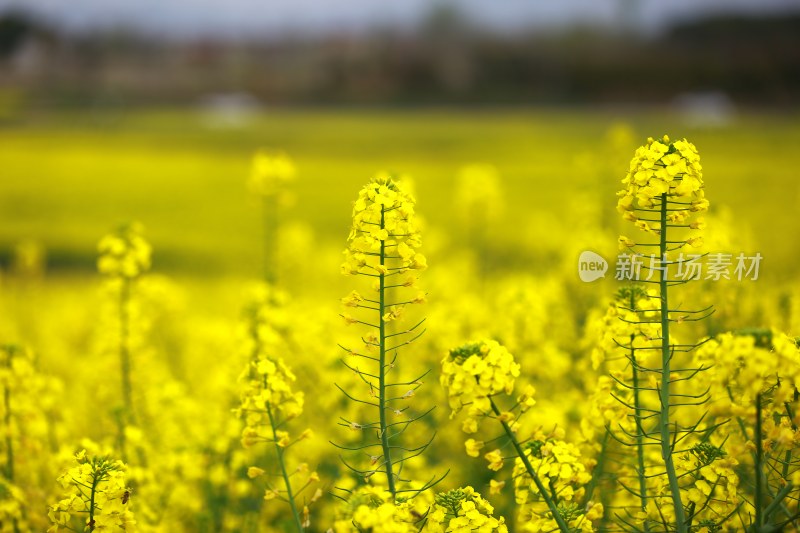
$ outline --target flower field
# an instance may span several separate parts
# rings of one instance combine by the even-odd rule
[[[188,111],[97,112],[93,115],[56,114],[0,124],[0,531],[254,532],[259,531],[407,532],[580,531],[775,532],[800,530],[800,244],[799,117],[744,112],[729,124],[700,127],[668,112],[532,110],[268,111],[232,128]],[[583,277],[583,251],[607,264],[598,276]]]

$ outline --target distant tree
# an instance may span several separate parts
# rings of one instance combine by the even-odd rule
[[[25,40],[30,35],[37,31],[38,24],[29,15],[19,12],[11,11],[0,15],[0,58],[5,58],[11,55]]]

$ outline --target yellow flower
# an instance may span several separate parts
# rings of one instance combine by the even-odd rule
[[[706,211],[709,205],[704,195],[702,172],[699,155],[694,145],[684,139],[672,143],[666,135],[659,141],[649,138],[646,144],[635,151],[628,172],[622,181],[624,188],[617,193],[619,198],[617,208],[624,218],[634,222],[641,230],[651,233],[661,232],[660,224],[639,219],[634,212],[638,210],[660,211],[662,201],[670,202],[670,222],[680,223],[688,217],[691,212]],[[630,247],[633,243],[629,239],[620,238],[620,248]],[[643,218],[656,218],[652,216]]]
[[[468,456],[475,457],[479,457],[480,451],[484,445],[484,441],[477,441],[470,438],[465,441],[466,452]]]
[[[254,466],[252,466],[248,468],[247,472],[247,476],[251,479],[253,479],[260,476],[264,474],[266,472],[262,469]]]
[[[151,268],[151,248],[141,235],[143,230],[140,224],[134,223],[124,226],[113,233],[104,237],[98,244],[99,259],[97,263],[98,271],[113,278],[133,279],[141,275]]]
[[[499,449],[496,449],[484,455],[485,459],[489,462],[488,468],[491,470],[498,471],[504,466],[503,457]]]
[[[256,194],[264,196],[273,196],[278,194],[282,191],[286,184],[294,179],[296,172],[294,164],[290,158],[285,154],[281,153],[271,153],[265,150],[260,150],[253,157],[250,176],[248,184],[251,191]]]
[[[131,492],[126,482],[126,465],[119,461],[104,456],[88,455],[85,449],[74,456],[74,464],[58,478],[59,483],[69,491],[65,498],[50,506],[48,514],[53,526],[49,531],[57,531],[62,525],[65,530],[72,517],[79,517],[84,520],[87,512],[94,516],[95,529],[104,531],[133,530],[136,522],[128,504]],[[85,488],[91,487],[91,495]]]
[[[490,493],[491,495],[495,495],[500,493],[504,487],[506,483],[505,481],[497,481],[493,479],[491,480],[490,481]]]
[[[375,274],[386,276],[390,273],[398,275],[415,270],[423,270],[428,266],[425,257],[417,251],[422,244],[414,210],[414,198],[392,178],[386,175],[378,175],[360,191],[352,212],[353,223],[341,271],[346,274]]]
[[[469,434],[477,431],[477,418],[485,416],[491,410],[489,398],[500,393],[510,394],[513,390],[515,380],[520,374],[520,367],[505,347],[493,340],[486,340],[466,344],[449,352],[442,361],[441,383],[448,393],[448,400],[454,416],[465,406],[469,405],[468,418],[464,421],[463,430]]]
[[[289,446],[290,442],[290,437],[288,431],[278,430],[276,432],[277,442],[278,446],[285,448],[285,447]]]

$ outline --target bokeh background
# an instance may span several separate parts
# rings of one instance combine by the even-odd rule
[[[496,166],[510,204],[502,217],[510,228],[529,217],[558,211],[577,193],[591,193],[611,211],[613,194],[632,150],[645,136],[667,134],[690,137],[700,147],[709,171],[709,197],[733,209],[735,219],[765,237],[772,270],[786,272],[797,249],[796,239],[779,239],[770,226],[795,230],[797,105],[800,94],[800,5],[795,0],[670,2],[618,0],[536,3],[509,0],[500,7],[477,1],[387,3],[359,0],[342,2],[232,1],[170,0],[165,2],[6,0],[0,1],[0,257],[7,265],[13,245],[24,238],[40,242],[48,252],[48,268],[58,271],[91,269],[96,235],[119,220],[140,219],[147,227],[163,270],[253,275],[251,248],[258,231],[257,210],[248,210],[244,183],[251,153],[260,146],[285,151],[296,160],[300,173],[292,217],[306,224],[319,240],[341,239],[348,225],[348,203],[357,187],[380,168],[403,172],[417,178],[424,215],[444,226],[454,217],[449,200],[460,167],[473,161]],[[615,141],[620,151],[605,159]]]

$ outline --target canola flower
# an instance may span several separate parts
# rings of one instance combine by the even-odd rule
[[[626,220],[632,221],[640,229],[648,233],[660,234],[667,221],[674,225],[689,226],[684,223],[695,213],[707,211],[709,203],[704,194],[702,168],[697,148],[685,139],[672,142],[666,135],[658,141],[648,137],[647,144],[637,149],[631,161],[629,170],[622,181],[624,188],[618,192],[617,208]],[[673,206],[666,214],[665,220],[649,219],[647,213],[657,213],[669,203]],[[626,245],[631,241],[625,240]]]
[[[511,409],[503,410],[496,404],[500,397],[512,395],[516,378],[520,375],[520,367],[505,347],[492,340],[483,340],[465,344],[449,351],[442,361],[442,374],[440,380],[447,393],[453,416],[459,413],[464,407],[468,407],[467,416],[461,430],[468,434],[476,434],[483,418],[491,418],[500,423],[507,438],[516,453],[514,460],[519,462],[546,506],[536,511],[552,518],[556,529],[564,533],[572,531],[569,524],[574,518],[563,513],[562,503],[569,500],[561,495],[549,491],[517,434],[519,417],[535,404],[534,389],[529,387],[519,396]],[[499,447],[484,454],[489,470],[498,471],[502,469],[506,458]],[[468,455],[477,456],[484,443],[471,438],[464,442]],[[522,473],[515,468],[514,476],[517,481],[521,480]],[[581,482],[587,482],[591,476],[579,478]]]
[[[262,224],[263,280],[268,283],[276,283],[277,274],[276,261],[278,257],[277,241],[280,222],[279,215],[279,210],[291,202],[291,194],[288,187],[296,178],[296,168],[292,159],[284,153],[260,149],[252,158],[250,173],[247,184],[251,193],[258,198],[261,210]]]
[[[437,494],[434,503],[429,512],[423,531],[433,533],[467,533],[471,532],[488,533],[507,533],[508,529],[504,517],[494,518],[494,507],[471,487],[469,486]]]
[[[694,345],[669,334],[671,399],[668,407],[672,460],[685,519],[679,521],[662,455],[660,405],[664,327],[704,317],[677,305],[663,316],[661,282],[657,271],[655,284],[623,288],[605,314],[592,325],[600,333],[590,359],[574,361],[548,348],[548,343],[568,345],[582,325],[581,299],[557,305],[546,286],[525,286],[531,277],[506,277],[486,303],[469,290],[432,310],[438,332],[419,354],[436,353],[467,331],[494,331],[506,345],[486,340],[460,347],[461,360],[448,354],[445,385],[453,414],[465,415],[463,448],[491,471],[465,473],[474,482],[513,468],[512,478],[489,480],[489,494],[498,495],[505,484],[513,486],[518,520],[507,526],[516,531],[592,530],[677,531],[681,522],[691,532],[796,530],[800,495],[800,462],[797,405],[800,361],[796,339],[769,329],[719,333]],[[226,377],[236,370],[218,354],[235,349],[225,322],[219,327],[197,316],[185,336],[180,321],[157,323],[153,333],[176,377],[166,383],[136,347],[136,404],[140,425],[119,428],[130,447],[110,453],[129,463],[115,489],[100,481],[97,488],[112,495],[133,484],[108,506],[98,492],[101,507],[122,510],[114,518],[88,514],[86,478],[78,486],[63,477],[68,495],[51,509],[56,530],[248,531],[270,526],[286,528],[299,516],[300,528],[312,531],[309,508],[322,491],[297,503],[291,518],[278,504],[320,481],[308,464],[288,465],[294,446],[311,434],[292,427],[302,415],[315,429],[330,420],[330,410],[316,409],[319,398],[303,398],[291,368],[318,362],[323,349],[301,338],[286,339],[286,331],[303,323],[303,337],[318,337],[323,346],[333,329],[325,320],[310,322],[283,309],[286,296],[269,284],[258,289],[244,315],[249,335],[241,344],[249,359],[241,381],[240,414],[249,428],[241,432],[243,448],[229,446],[241,433],[222,398],[231,391]],[[380,322],[384,324],[386,405],[396,493],[389,491],[381,473],[386,472],[379,421],[359,414],[343,422],[356,445],[349,448],[369,466],[359,470],[374,484],[355,488],[333,518],[333,509],[323,507],[318,514],[336,531],[505,531],[505,521],[478,492],[468,486],[439,494],[404,490],[399,478],[418,475],[404,460],[417,450],[400,447],[400,433],[417,417],[405,408],[415,400],[420,380],[388,379],[407,358],[395,357],[422,328],[403,328],[403,323],[427,297],[415,288],[424,259],[415,245],[391,258],[395,243],[411,236],[388,230],[361,241],[344,269],[367,283],[342,299],[345,321],[365,330],[360,348],[346,351],[345,364],[356,370],[354,383],[345,382],[346,395],[362,391],[364,400],[378,404],[378,381]],[[69,334],[33,337],[44,348],[41,362],[22,349],[0,363],[0,383],[10,396],[0,399],[6,431],[0,439],[0,532],[44,531],[41,501],[58,501],[39,479],[53,480],[51,464],[63,443],[85,432],[109,436],[115,429],[108,417],[82,422],[83,408],[98,406],[93,388],[71,378],[69,402],[58,402],[58,409],[43,409],[61,398],[59,387],[38,374],[58,357],[81,348],[85,326],[62,306],[37,310],[46,318],[28,323],[12,314],[0,334],[34,332],[55,317]],[[686,178],[676,171],[667,194],[666,224],[661,225],[662,196],[649,196],[661,186],[663,154],[646,184],[640,182],[624,215],[645,230],[640,239],[622,239],[633,250],[646,250],[666,232],[667,259],[682,246],[697,244],[703,223],[693,217],[704,209],[702,188],[688,192],[678,187]],[[149,247],[110,240],[104,247],[104,271],[116,296],[126,283],[132,289],[149,270]],[[765,299],[742,312],[735,325],[780,312],[790,314],[794,304]],[[521,415],[536,405],[537,423],[560,422],[550,434],[528,429]],[[444,289],[457,287],[460,270],[449,270],[430,282]],[[592,394],[550,395],[571,380],[583,383]],[[513,390],[527,380],[523,368],[535,368],[539,382],[519,395]],[[431,448],[424,459],[465,466]],[[387,261],[367,264],[384,243]],[[503,429],[503,435],[486,434],[494,419]],[[366,193],[366,206],[381,194],[379,188]],[[198,367],[216,370],[197,380]],[[546,361],[552,368],[540,371],[532,362]],[[335,470],[324,456],[319,471]],[[709,332],[731,326],[718,319]],[[128,320],[136,330],[138,315],[129,311]],[[122,516],[135,503],[136,519]],[[403,440],[426,429],[421,422]],[[281,464],[292,482],[282,484]],[[197,365],[181,365],[184,353]],[[401,184],[397,196],[412,197]],[[559,273],[551,283],[567,286]],[[278,414],[273,426],[266,408]],[[252,486],[265,487],[254,499]],[[270,203],[281,194],[264,193]],[[580,429],[581,440],[566,436]],[[243,406],[258,411],[250,419]],[[589,364],[604,375],[590,375]],[[31,297],[31,310],[42,301]],[[699,161],[690,173],[698,177]]]
[[[698,376],[696,386],[708,388],[711,399],[709,415],[712,420],[734,420],[721,427],[719,439],[724,439],[726,449],[731,450],[730,456],[719,451],[721,461],[709,462],[714,471],[703,473],[703,480],[690,495],[690,499],[709,498],[721,513],[740,500],[751,520],[750,528],[758,530],[780,529],[796,522],[796,516],[792,511],[800,502],[800,433],[797,415],[800,379],[800,348],[798,340],[775,330],[751,330],[739,333],[733,332],[723,333],[703,344],[694,355],[695,365],[712,367],[713,371]],[[753,488],[752,497],[740,496],[739,478],[749,479]],[[716,482],[721,475],[726,483]]]
[[[646,144],[636,150],[618,195],[617,210],[645,234],[655,236],[657,242],[638,241],[622,235],[619,240],[621,249],[630,248],[636,254],[641,249],[656,250],[657,262],[650,262],[650,276],[640,282],[652,284],[657,290],[646,295],[660,303],[657,312],[648,306],[641,310],[636,309],[636,299],[632,294],[624,314],[618,317],[624,322],[647,328],[646,324],[657,324],[659,328],[641,335],[633,333],[627,342],[620,343],[620,347],[626,350],[632,372],[631,380],[623,382],[630,392],[627,399],[620,399],[621,404],[632,412],[636,427],[634,436],[637,459],[636,473],[639,481],[638,488],[626,487],[639,498],[642,514],[648,507],[650,490],[647,484],[644,451],[645,441],[655,441],[660,446],[660,459],[667,482],[662,487],[668,493],[669,504],[665,503],[660,492],[655,495],[659,503],[659,516],[665,528],[674,528],[680,533],[688,533],[694,511],[685,507],[681,483],[674,456],[679,452],[678,443],[687,440],[698,431],[703,417],[690,424],[677,424],[675,412],[679,406],[698,406],[708,401],[702,393],[690,397],[672,390],[684,380],[690,379],[699,371],[692,368],[677,368],[672,365],[675,354],[691,351],[696,345],[677,343],[670,331],[671,322],[700,321],[714,312],[711,308],[692,310],[670,308],[669,288],[680,283],[670,276],[670,266],[683,266],[683,256],[676,258],[673,254],[687,245],[700,246],[703,237],[686,233],[704,226],[702,220],[691,221],[692,215],[708,210],[709,202],[705,197],[702,168],[696,147],[685,139],[672,142],[666,134],[661,140],[648,139]],[[637,359],[645,350],[659,347],[647,346],[651,339],[659,340],[661,360],[658,365],[648,366]],[[655,392],[659,398],[653,408],[643,407],[643,396]],[[651,419],[658,420],[655,428],[648,425]],[[657,279],[651,282],[650,277],[657,272]]]
[[[142,235],[143,229],[139,223],[133,223],[121,227],[116,231],[102,238],[98,245],[99,256],[97,266],[99,272],[113,279],[124,280],[132,280],[138,278],[150,269],[152,248]]]
[[[619,484],[632,489],[623,493],[625,497],[636,495],[636,501],[622,501],[621,506],[634,508],[631,514],[646,512],[649,502],[647,480],[645,476],[649,422],[653,411],[645,396],[645,389],[650,388],[652,377],[646,370],[656,364],[655,358],[660,348],[661,326],[659,314],[660,304],[657,291],[632,285],[618,290],[615,300],[597,326],[600,337],[592,352],[592,364],[596,370],[603,363],[608,373],[598,376],[597,385],[590,399],[591,415],[581,421],[582,431],[588,439],[594,438],[601,430],[605,435],[600,446],[598,476],[602,471],[609,449],[614,442],[635,448],[635,464],[623,469],[623,463],[618,464],[617,479]]]
[[[504,517],[495,518],[493,506],[471,487],[464,487],[436,494],[432,499],[424,494],[411,498],[394,498],[389,491],[374,486],[363,486],[351,493],[338,508],[332,532],[337,533],[355,533],[367,531],[374,533],[464,533],[472,532],[487,533],[508,533]]]
[[[494,223],[499,219],[504,207],[504,202],[502,185],[498,170],[493,165],[482,163],[471,163],[460,168],[456,177],[454,204],[457,208],[459,223],[466,236],[466,241],[474,250],[481,273],[487,273],[492,256],[489,249],[491,235],[490,231]]]
[[[467,344],[450,351],[442,362],[441,384],[447,389],[452,418],[467,406],[467,415],[462,426],[463,431],[471,434],[478,430],[480,420],[491,412],[491,397],[502,393],[509,394],[513,391],[515,380],[520,374],[520,365],[515,362],[513,357],[504,346],[493,340],[488,340]]]
[[[363,318],[344,311],[341,315],[346,323],[366,326],[370,331],[362,337],[363,351],[341,346],[350,360],[343,360],[344,364],[356,374],[367,390],[363,398],[336,385],[349,399],[377,410],[377,420],[362,422],[341,418],[340,425],[361,432],[374,432],[377,440],[354,446],[339,446],[348,450],[365,452],[372,447],[380,447],[380,453],[368,453],[372,458],[368,469],[346,465],[368,481],[379,470],[385,473],[388,490],[395,498],[399,491],[397,482],[411,482],[399,476],[404,462],[423,453],[431,441],[415,449],[405,448],[396,441],[409,425],[426,414],[410,418],[404,413],[427,371],[415,379],[403,382],[392,380],[390,374],[399,358],[401,348],[405,348],[425,332],[420,329],[423,320],[405,329],[398,325],[409,306],[425,302],[425,293],[405,294],[416,284],[418,273],[427,268],[427,260],[419,250],[422,243],[415,211],[415,200],[399,181],[387,174],[379,174],[360,191],[352,210],[352,225],[341,268],[342,274],[364,277],[372,281],[372,292],[366,295],[356,290],[342,300],[343,306],[358,311]],[[369,361],[373,371],[362,370],[359,361]],[[391,411],[400,420],[390,422],[388,416]],[[423,488],[429,487],[436,481],[433,477]]]
[[[0,530],[4,533],[20,533],[33,531],[29,526],[25,517],[26,503],[25,494],[21,488],[0,477]]]
[[[15,484],[15,453],[19,453],[17,418],[20,410],[16,404],[27,401],[22,394],[29,379],[35,378],[35,374],[26,354],[16,346],[0,346],[0,385],[2,397],[0,408],[4,438],[2,445],[4,453],[4,466],[0,480],[0,524],[7,524],[6,530],[16,532],[28,530],[24,516],[25,508],[24,494]]]
[[[582,459],[580,450],[573,444],[564,441],[557,437],[563,437],[563,431],[557,431],[555,436],[535,435],[533,439],[525,444],[526,459],[541,479],[541,484],[537,484],[528,472],[526,466],[520,457],[516,459],[513,471],[516,503],[520,506],[520,520],[525,531],[553,531],[560,527],[551,511],[542,505],[544,495],[539,491],[542,484],[558,501],[556,513],[571,530],[589,533],[595,531],[592,523],[603,516],[603,504],[590,502],[586,507],[579,504],[584,498],[586,485],[590,482],[592,476]]]
[[[111,291],[115,294],[118,302],[119,338],[118,353],[119,351],[121,381],[124,410],[124,424],[130,423],[134,417],[133,395],[131,374],[132,370],[130,335],[131,326],[130,321],[132,292],[136,281],[150,269],[152,248],[142,235],[143,230],[140,224],[134,223],[120,227],[117,231],[102,238],[98,245],[99,256],[97,262],[98,271],[108,278]]]
[[[308,506],[301,510],[297,501],[299,494],[319,480],[317,472],[306,473],[307,468],[295,470],[295,474],[302,474],[307,477],[301,488],[293,487],[290,470],[287,464],[286,451],[296,443],[312,436],[310,428],[293,437],[285,425],[302,414],[304,402],[304,393],[293,389],[296,378],[291,370],[277,354],[281,346],[280,317],[286,298],[284,293],[267,284],[260,284],[254,290],[250,301],[245,309],[245,318],[248,335],[249,361],[240,378],[241,389],[240,406],[234,411],[246,421],[241,441],[245,449],[261,443],[273,444],[283,486],[276,489],[265,470],[255,466],[248,468],[248,478],[266,480],[265,501],[280,499],[286,501],[290,508],[294,525],[299,532],[310,526]],[[321,493],[312,496],[310,503],[317,500]]]
[[[248,183],[248,187],[252,193],[266,197],[285,194],[286,186],[296,178],[296,168],[294,162],[285,153],[261,149],[252,157],[251,168]]]
[[[420,529],[419,523],[425,509],[419,507],[419,503],[412,500],[396,499],[392,493],[382,488],[366,485],[352,491],[338,508],[332,530],[335,533],[358,533],[366,531],[373,533],[418,533]]]
[[[24,533],[41,527],[40,514],[36,511],[44,507],[46,496],[37,486],[49,473],[54,461],[50,453],[49,441],[60,428],[54,419],[54,412],[63,391],[62,383],[53,377],[42,373],[39,369],[39,362],[30,349],[14,344],[0,345],[0,531],[11,531],[15,533]]]
[[[47,531],[54,532],[67,530],[82,531],[133,532],[137,531],[136,521],[131,508],[131,491],[126,482],[126,465],[120,461],[104,456],[89,455],[86,450],[80,450],[74,457],[75,464],[59,477],[58,481],[67,492],[64,498],[51,506],[48,514],[53,525]],[[80,530],[73,527],[74,523],[81,523]]]

